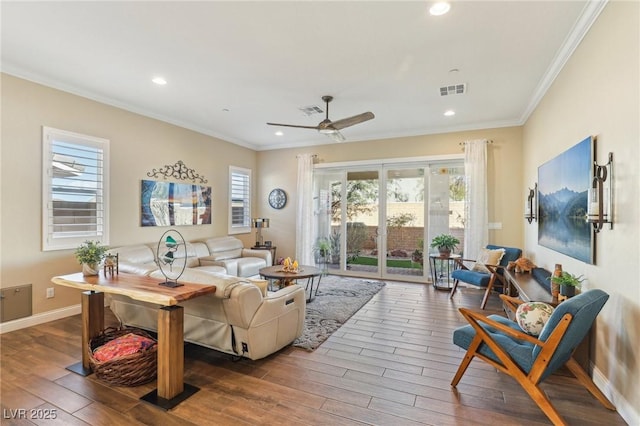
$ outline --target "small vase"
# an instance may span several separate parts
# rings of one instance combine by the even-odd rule
[[[575,287],[573,286],[560,285],[560,294],[568,298],[575,296]]]
[[[451,254],[451,249],[438,248],[440,257],[449,257]]]
[[[82,272],[84,276],[93,276],[98,275],[98,265],[94,263],[90,264],[86,263],[82,263]]]
[[[551,280],[551,289],[552,297],[556,299],[558,299],[557,298],[559,294],[559,284],[555,283]],[[554,270],[553,277],[560,277],[562,274],[562,265],[560,264],[556,264]]]

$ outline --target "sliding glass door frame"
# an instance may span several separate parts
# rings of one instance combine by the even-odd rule
[[[327,268],[330,273],[339,275],[369,277],[377,279],[390,279],[426,283],[430,277],[428,255],[427,225],[429,220],[428,171],[439,164],[463,161],[463,154],[406,158],[317,164],[314,168],[314,197],[319,201],[314,208],[317,218],[319,233],[316,238],[330,239],[331,235],[327,235],[327,229],[336,229],[339,234],[339,262],[335,262]],[[402,275],[390,273],[387,264],[388,243],[387,210],[388,187],[389,183],[387,172],[391,170],[406,170],[412,168],[424,169],[423,178],[424,197],[423,204],[424,223],[422,232],[423,246],[423,267],[421,275]],[[370,244],[374,246],[372,253],[377,253],[377,258],[369,269],[361,268],[356,270],[354,265],[349,265],[347,241],[348,216],[346,207],[349,173],[369,173],[377,178],[377,229],[374,234],[367,237]],[[340,185],[339,201],[334,200],[331,188],[320,188],[323,176],[331,176],[333,183],[324,182],[323,185]],[[331,214],[330,207],[335,203],[341,206],[339,223],[328,225],[327,220],[331,222]],[[340,184],[335,182],[340,175]],[[352,233],[354,228],[352,223],[351,228]]]

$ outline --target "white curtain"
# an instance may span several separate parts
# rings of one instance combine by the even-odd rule
[[[296,245],[296,258],[301,265],[314,265],[313,250],[314,232],[313,197],[313,162],[316,155],[310,154],[301,154],[297,156],[298,160],[297,185],[297,198]]]
[[[465,161],[464,159],[466,183],[465,205],[466,221],[464,233],[464,258],[469,259],[476,259],[481,249],[488,244],[488,221],[487,190],[487,140],[464,141]]]

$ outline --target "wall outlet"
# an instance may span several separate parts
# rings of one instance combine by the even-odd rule
[[[54,298],[55,294],[55,292],[54,288],[47,288],[46,291],[46,298]]]

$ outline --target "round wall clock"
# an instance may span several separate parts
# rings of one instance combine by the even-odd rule
[[[276,188],[271,191],[268,198],[270,206],[275,209],[282,209],[286,204],[287,200],[287,196],[284,190],[280,189],[281,188]]]

